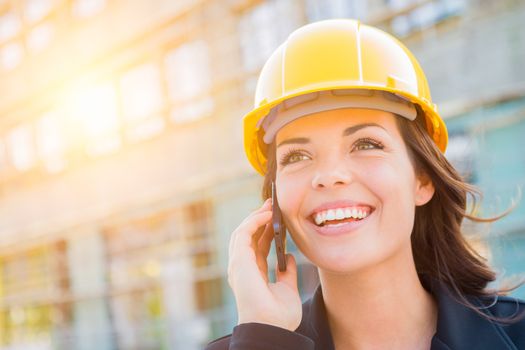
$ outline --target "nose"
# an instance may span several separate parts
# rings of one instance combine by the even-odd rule
[[[341,186],[348,185],[352,180],[352,174],[350,170],[344,163],[341,159],[334,159],[334,161],[328,161],[323,164],[319,166],[315,174],[312,179],[312,186],[314,189],[327,188],[332,188],[337,186]]]

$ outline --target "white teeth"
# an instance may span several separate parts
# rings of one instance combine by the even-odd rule
[[[334,220],[335,218],[335,211],[333,210],[329,210],[326,212],[326,216],[325,220]]]
[[[368,216],[368,212],[365,210],[354,208],[339,208],[335,209],[331,209],[316,213],[314,217],[314,220],[317,225],[320,225],[327,221],[337,220],[341,220],[347,218],[363,219]]]

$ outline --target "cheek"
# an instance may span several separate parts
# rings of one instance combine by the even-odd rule
[[[414,175],[410,165],[402,162],[392,164],[380,161],[378,162],[371,162],[364,167],[360,173],[360,178],[363,183],[366,183],[367,187],[380,199],[385,202],[413,202],[414,199],[415,183]]]
[[[405,162],[400,162],[396,164],[377,164],[367,168],[367,172],[362,174],[362,178],[366,183],[368,188],[380,202],[383,231],[397,232],[405,236],[405,233],[410,233],[412,229],[413,225],[415,210],[415,177],[410,164],[405,164]]]
[[[276,182],[277,192],[277,199],[283,215],[287,218],[293,217],[298,213],[307,188],[306,183],[306,179],[303,179],[297,176],[291,177],[281,176],[277,176]]]

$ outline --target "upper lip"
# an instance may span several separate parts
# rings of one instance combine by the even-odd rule
[[[368,204],[351,200],[339,200],[337,201],[327,202],[317,207],[311,212],[309,216],[313,217],[319,212],[331,209],[341,208],[356,207],[362,206],[363,207],[370,207],[373,212],[374,208],[374,207]]]

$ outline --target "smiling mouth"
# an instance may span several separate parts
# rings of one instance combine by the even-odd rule
[[[312,215],[309,218],[316,226],[321,227],[340,224],[345,223],[360,221],[364,219],[370,215],[375,209],[371,207],[361,207],[341,208],[328,210],[319,212]]]
[[[346,219],[336,220],[330,220],[322,223],[318,225],[316,224],[317,226],[322,227],[332,225],[336,225],[342,223],[358,221],[364,220],[363,219],[349,218],[344,218]]]

